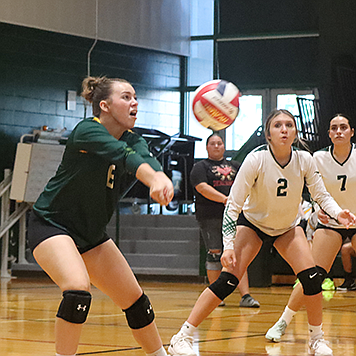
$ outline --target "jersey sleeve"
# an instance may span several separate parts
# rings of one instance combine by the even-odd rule
[[[87,120],[89,121],[80,123],[75,130],[72,143],[74,149],[86,151],[86,152],[100,156],[108,161],[114,162],[124,160],[127,171],[134,174],[135,174],[139,166],[144,163],[149,163],[156,170],[160,167],[159,163],[150,156],[147,144],[146,146],[143,138],[137,140],[134,145],[130,146],[125,140],[118,140],[111,135],[103,125],[97,122]],[[139,148],[141,152],[137,152],[133,146]],[[124,139],[126,132],[123,136]]]
[[[156,159],[150,151],[147,143],[146,140],[136,133],[135,133],[130,130],[123,135],[126,140],[127,138],[127,144],[138,154],[144,159],[145,163],[148,163],[154,170],[158,171],[162,171],[162,167],[158,160]]]
[[[190,174],[190,180],[193,187],[195,187],[199,184],[204,182],[207,183],[208,183],[207,174],[203,161],[199,161],[201,162],[196,163],[193,167]]]
[[[229,194],[223,218],[223,227],[222,229],[224,250],[234,248],[234,241],[236,232],[237,220],[247,197],[250,194],[251,188],[257,178],[258,166],[258,158],[254,153],[250,153],[245,159],[238,172]]]
[[[312,197],[325,212],[331,217],[337,221],[337,216],[342,210],[340,207],[327,191],[324,184],[321,176],[319,172],[314,158],[310,154],[305,152],[306,162],[306,174],[305,176],[306,184]]]

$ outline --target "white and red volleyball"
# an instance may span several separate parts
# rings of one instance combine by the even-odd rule
[[[239,112],[239,98],[241,94],[238,88],[233,83],[222,80],[213,80],[205,83],[198,87],[194,93],[193,105],[193,114],[201,125],[214,131],[218,131],[226,128],[234,122]]]

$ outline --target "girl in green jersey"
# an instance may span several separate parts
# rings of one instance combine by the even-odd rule
[[[131,131],[136,121],[138,104],[134,88],[126,80],[88,77],[83,82],[83,97],[92,103],[94,117],[84,120],[78,124],[69,137],[60,167],[35,204],[30,217],[28,232],[29,244],[38,263],[63,292],[63,298],[58,310],[55,326],[56,349],[57,355],[75,355],[78,345],[82,327],[87,317],[91,301],[90,287],[91,283],[106,294],[124,311],[134,337],[148,355],[157,356],[166,355],[154,321],[154,314],[148,298],[143,292],[127,262],[114,242],[106,236],[105,228],[114,211],[120,196],[127,186],[127,181],[137,178],[150,188],[150,197],[162,205],[167,205],[173,197],[173,185],[166,175],[162,172],[160,164],[151,155],[145,140]]]

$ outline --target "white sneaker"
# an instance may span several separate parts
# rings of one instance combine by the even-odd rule
[[[169,348],[168,349],[168,353],[173,356],[197,356],[193,349],[193,344],[194,340],[193,337],[185,335],[181,333],[178,333],[172,337]]]
[[[321,356],[333,356],[333,352],[331,348],[329,347],[329,343],[321,337],[320,339],[312,339],[309,341],[309,345],[308,352],[310,355]]]
[[[240,307],[257,308],[261,307],[260,306],[260,303],[251,296],[250,295],[246,297],[244,297],[242,298],[239,304]]]
[[[265,338],[274,342],[279,342],[281,341],[281,337],[285,334],[285,329],[286,331],[287,326],[286,322],[282,319],[280,319],[268,330],[265,336]]]

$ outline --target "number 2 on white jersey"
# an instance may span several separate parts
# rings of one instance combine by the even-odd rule
[[[287,194],[287,189],[288,183],[287,179],[283,178],[279,178],[277,182],[280,184],[277,188],[277,196],[286,196]]]

